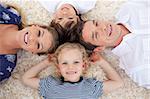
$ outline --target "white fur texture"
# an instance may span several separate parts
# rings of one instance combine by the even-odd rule
[[[21,77],[24,72],[29,69],[32,65],[37,63],[41,60],[47,56],[41,56],[33,55],[30,53],[24,51],[20,51],[19,53],[18,51],[18,60],[17,65],[12,75],[8,81],[0,85],[0,99],[41,99],[38,95],[38,91],[23,85],[21,81]],[[120,69],[118,65],[119,63],[117,56],[113,55],[110,51],[111,50],[106,50],[104,54],[105,58],[108,60],[121,76],[124,82],[124,87],[123,87],[108,94],[106,94],[102,95],[101,99],[150,99],[150,90],[147,90],[141,87],[137,86],[137,84],[132,81],[125,73],[124,71]],[[53,14],[47,12],[39,3],[39,2],[32,0],[0,0],[0,2],[2,2],[6,4],[14,5],[20,8],[26,19],[28,25],[33,24],[48,25],[51,19],[52,19],[51,15]],[[117,12],[119,8],[126,0],[98,0],[96,4],[95,8],[90,11],[82,16],[83,18],[88,19],[92,19],[109,20],[114,21],[114,16],[116,12]],[[91,66],[88,70],[88,74],[85,76],[90,77],[95,77],[99,80],[101,80],[106,79],[105,75],[103,71],[100,67],[95,64],[91,64]],[[40,74],[41,77],[46,76],[50,74],[54,74],[55,69],[54,66],[51,66],[45,70],[41,73]]]

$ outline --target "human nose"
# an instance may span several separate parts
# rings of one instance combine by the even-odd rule
[[[100,25],[95,29],[98,31],[105,32],[107,28],[106,26]]]
[[[64,8],[63,8],[62,12],[65,16],[67,13],[68,9]]]
[[[74,67],[71,63],[68,67],[70,69],[72,69]]]
[[[63,15],[67,15],[67,11],[63,11]]]
[[[29,40],[31,42],[36,42],[36,38],[34,36],[30,35]]]

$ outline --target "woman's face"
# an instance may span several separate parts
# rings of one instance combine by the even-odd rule
[[[118,41],[121,36],[121,30],[119,26],[113,23],[106,21],[98,21],[92,20],[94,21],[87,21],[84,25],[82,32],[82,36],[85,42],[87,42],[97,46],[114,46],[117,41]]]
[[[81,75],[82,75],[85,68],[84,67],[83,56],[81,52],[79,51],[81,50],[75,49],[70,49],[66,48],[62,50],[58,56],[58,63],[59,61],[58,66],[59,70],[61,74],[64,78],[65,81],[75,82],[79,81]]]
[[[68,23],[70,22],[77,23],[78,18],[79,18],[77,14],[76,13],[75,9],[73,8],[74,7],[69,4],[64,4],[58,9],[57,10],[54,15],[55,24],[56,23],[58,23],[63,27]]]
[[[49,51],[47,50],[51,47],[53,38],[51,33],[48,33],[50,32],[46,29],[44,29],[38,26],[32,25],[34,26],[30,26],[23,29],[19,31],[17,38],[19,44],[21,48],[30,52],[35,53],[39,53]]]

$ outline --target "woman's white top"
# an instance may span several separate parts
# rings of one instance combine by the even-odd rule
[[[78,11],[79,11],[80,14],[86,13],[87,12],[93,8],[95,7],[96,1],[97,0],[38,0],[45,9],[51,13],[54,13],[61,5],[66,4],[70,4]]]
[[[144,1],[138,0],[131,0],[123,5],[119,11],[116,16],[117,22],[118,23],[120,23],[126,26],[126,28],[132,33],[130,33],[123,37],[123,39],[121,43],[111,51],[115,54],[120,57],[120,67],[124,69],[129,76],[140,86],[150,89],[150,12],[148,12],[148,10],[150,11],[150,7],[148,7],[148,1],[142,0]]]

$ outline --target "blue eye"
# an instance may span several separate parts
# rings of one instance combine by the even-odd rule
[[[71,17],[69,18],[67,19],[74,19]]]
[[[58,20],[62,20],[64,18],[58,18]]]
[[[64,65],[65,65],[68,63],[66,62],[61,63]]]
[[[80,62],[78,61],[73,62],[76,64],[77,64]]]

